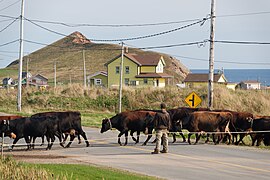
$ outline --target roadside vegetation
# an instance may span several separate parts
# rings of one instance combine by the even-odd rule
[[[153,177],[145,176],[111,168],[100,167],[92,165],[66,164],[33,164],[18,162],[14,160],[10,157],[5,157],[0,159],[0,179],[13,180],[31,180],[35,179],[50,180],[85,180],[92,179],[90,180],[101,179],[108,179],[112,180],[115,179],[119,180],[123,179],[124,180],[132,179],[145,180],[143,179],[151,180],[158,179]]]
[[[70,84],[72,85],[59,86],[55,89],[52,87],[46,90],[38,90],[35,88],[29,87],[23,89],[22,98],[22,112],[17,112],[17,89],[0,89],[0,111],[3,112],[15,114],[20,114],[25,116],[44,111],[59,111],[76,110],[82,112],[83,125],[90,126],[99,126],[102,118],[113,116],[118,110],[118,89],[87,88],[85,91],[81,84]],[[201,97],[202,103],[197,107],[207,107],[207,86],[202,86],[200,87],[181,89],[175,87],[159,88],[151,88],[147,87],[143,88],[131,88],[127,87],[123,89],[122,107],[122,111],[140,109],[159,109],[160,102],[165,102],[168,106],[168,108],[174,108],[186,106],[185,99],[191,92],[194,92]],[[240,90],[232,91],[220,85],[214,85],[214,109],[227,109],[229,110],[251,112],[255,115],[269,115],[270,99],[270,91],[262,90]]]

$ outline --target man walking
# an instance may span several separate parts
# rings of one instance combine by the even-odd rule
[[[166,153],[168,153],[168,131],[170,128],[170,116],[168,112],[166,110],[166,105],[165,103],[161,103],[160,108],[161,106],[161,112],[157,112],[154,118],[154,122],[156,134],[156,145],[155,150],[151,153],[153,154]],[[161,145],[161,140],[163,143],[163,149],[164,150],[160,151]]]

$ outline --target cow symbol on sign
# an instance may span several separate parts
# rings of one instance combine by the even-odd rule
[[[200,97],[194,92],[193,92],[188,96],[187,97],[185,100],[186,103],[192,108],[196,108],[201,102],[202,101]]]

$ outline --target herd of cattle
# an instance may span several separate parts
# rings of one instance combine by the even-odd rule
[[[198,141],[202,133],[207,133],[207,143],[209,140],[209,135],[212,135],[213,141],[216,144],[221,141],[238,145],[243,139],[246,135],[250,135],[252,139],[252,145],[260,145],[263,140],[265,146],[270,146],[270,116],[256,116],[247,112],[238,112],[227,110],[210,110],[206,108],[192,108],[180,107],[182,108],[171,109],[167,110],[170,115],[171,125],[169,129],[173,137],[173,144],[176,140],[176,133],[180,133],[185,143],[186,139],[182,132],[182,128],[189,131],[188,136],[188,143],[191,144],[190,138],[192,134],[196,135],[195,145]],[[129,130],[132,138],[137,144],[139,141],[140,132],[148,132],[148,136],[143,145],[146,145],[149,140],[152,136],[152,132],[154,128],[154,118],[160,113],[159,110],[136,110],[134,111],[128,111],[120,113],[110,118],[106,118],[102,120],[102,124],[101,133],[108,131],[110,129],[115,128],[120,131],[118,138],[118,143],[122,145],[120,138],[125,133],[125,146],[127,143]],[[133,132],[137,132],[137,138],[133,137]]]
[[[210,141],[208,136],[212,135],[213,142],[217,144],[221,141],[228,144],[233,143],[237,145],[241,142],[246,135],[250,135],[252,140],[252,145],[260,145],[263,140],[265,146],[270,146],[270,116],[256,116],[247,112],[238,112],[226,110],[210,110],[206,108],[191,108],[181,107],[167,110],[170,115],[170,125],[169,130],[173,138],[173,143],[176,142],[176,134],[179,133],[185,143],[186,139],[182,132],[183,129],[188,130],[188,143],[191,144],[190,138],[192,134],[196,135],[195,145],[198,141],[202,133],[208,134],[206,142]],[[34,114],[30,117],[10,116],[0,116],[0,133],[10,137],[14,139],[12,147],[17,143],[19,139],[24,138],[27,145],[27,150],[34,147],[36,137],[42,137],[42,143],[43,145],[45,136],[48,144],[46,149],[51,149],[54,142],[57,136],[62,147],[69,147],[76,136],[78,137],[80,144],[80,135],[84,138],[87,147],[89,146],[89,142],[81,125],[81,116],[80,112],[72,111],[67,111],[63,112],[47,112]],[[148,135],[143,145],[146,145],[152,136],[155,126],[155,118],[160,114],[160,110],[136,110],[134,111],[127,111],[119,113],[112,117],[103,119],[102,121],[101,134],[113,128],[117,129],[120,132],[118,136],[118,143],[122,145],[120,138],[125,134],[125,141],[124,145],[126,145],[128,141],[128,132],[131,136],[135,143],[139,142],[140,133],[142,132]],[[70,135],[70,142],[65,146],[64,145],[68,137]],[[132,136],[136,131],[137,137]]]

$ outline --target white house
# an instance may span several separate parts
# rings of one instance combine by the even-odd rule
[[[261,83],[259,81],[255,80],[246,80],[248,81],[243,81],[239,83],[240,90],[241,89],[247,89],[245,90],[254,89],[261,89]]]

